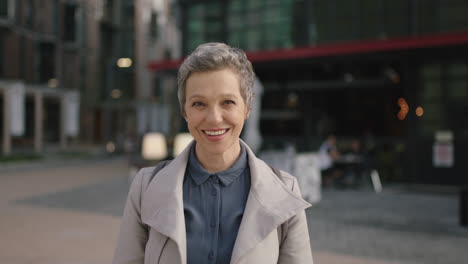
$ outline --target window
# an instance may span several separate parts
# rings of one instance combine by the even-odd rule
[[[129,2],[123,5],[122,20],[122,24],[123,28],[129,30],[133,30],[134,26],[135,12],[135,7],[133,3],[133,1],[129,1]]]
[[[420,95],[420,105],[424,110],[424,114],[420,121],[422,135],[431,136],[438,130],[444,129],[445,127],[444,116],[445,118],[442,99],[442,78],[443,66],[440,64],[429,64],[423,66],[420,71],[422,89]]]
[[[152,40],[153,40],[157,39],[158,35],[158,18],[157,13],[153,11],[151,14],[151,17],[149,27],[149,34]]]
[[[40,43],[39,46],[39,63],[38,67],[39,75],[39,82],[42,83],[46,83],[51,79],[55,77],[55,49],[54,44],[50,43]]]
[[[468,2],[461,0],[450,0],[446,1],[440,1],[439,16],[439,31],[443,32],[450,31],[455,31],[466,30],[468,27],[468,16],[466,15],[468,12]]]
[[[34,26],[35,22],[35,5],[33,0],[29,0],[26,7],[26,26],[31,28]]]
[[[77,6],[73,4],[66,4],[64,5],[63,20],[63,40],[67,42],[75,42],[77,39]]]
[[[222,13],[223,3],[215,2],[208,3],[196,4],[187,7],[187,15],[186,36],[187,34],[186,43],[187,51],[189,52],[195,49],[200,44],[204,42],[215,41],[223,41],[223,29],[224,19]]]
[[[294,8],[294,2],[290,0],[282,1],[250,0],[252,1],[240,0],[229,1],[227,17],[227,35],[228,41],[231,45],[238,46],[246,50],[253,51],[257,50],[281,48],[287,48],[293,46],[297,34],[293,28],[294,19],[292,18],[297,9]],[[297,0],[297,2],[302,2],[302,0]],[[304,24],[300,26],[306,27]]]
[[[9,5],[9,1],[0,1],[0,18],[7,18],[9,14],[8,9]]]
[[[52,3],[52,12],[51,10],[52,18],[51,20],[52,24],[52,32],[53,34],[57,34],[58,32],[59,19],[58,14],[58,9],[59,3],[58,5],[58,0],[53,0]]]
[[[0,33],[0,77],[3,77],[4,75],[4,69],[5,63],[4,65],[5,58],[4,51],[5,53],[4,44],[4,35]]]

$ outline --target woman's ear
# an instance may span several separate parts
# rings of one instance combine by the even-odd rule
[[[185,105],[183,110],[182,108],[182,115],[186,122],[188,122],[188,120],[187,115],[185,109]]]
[[[250,113],[250,109],[249,107],[246,111],[245,115],[245,119],[246,121],[249,117]]]

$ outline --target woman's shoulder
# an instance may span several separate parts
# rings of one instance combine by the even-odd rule
[[[134,183],[135,181],[144,189],[146,189],[150,182],[154,180],[155,177],[158,173],[161,170],[171,162],[171,160],[166,160],[160,162],[154,166],[141,168],[137,175],[135,176]]]

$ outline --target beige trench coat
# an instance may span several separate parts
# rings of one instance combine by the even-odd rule
[[[277,177],[269,166],[255,156],[248,146],[241,142],[247,148],[251,177],[251,187],[231,259],[231,264],[306,264],[313,263],[305,211],[311,205],[302,199],[297,180],[289,174],[282,172],[284,183]],[[114,257],[113,264],[187,264],[186,247],[186,239],[182,193],[182,186],[190,150],[190,145],[177,157],[157,174],[154,179],[150,181],[153,168],[143,168],[135,178],[130,189],[122,220],[120,233]],[[280,246],[280,225],[289,220],[286,236]]]

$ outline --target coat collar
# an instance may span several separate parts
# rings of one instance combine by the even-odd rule
[[[300,211],[310,206],[307,202],[293,193],[272,170],[270,166],[263,161],[257,158],[249,147],[244,142],[240,142],[246,146],[249,159],[251,178],[251,188],[247,202],[243,218],[241,223],[231,259],[232,264],[237,263],[239,259],[247,253],[268,236],[271,232]]]
[[[268,164],[257,158],[249,147],[241,141],[247,152],[251,176],[251,187],[248,198],[231,259],[231,263],[237,263],[239,259],[251,250],[269,234],[298,212],[310,206],[307,202],[293,193],[274,173]],[[193,141],[184,151],[158,173],[155,179],[151,181],[142,196],[142,204],[141,213],[142,221],[164,235],[175,241],[178,246],[182,264],[186,264],[186,238],[182,191],[185,172],[191,148],[194,143]]]
[[[180,263],[186,264],[186,238],[184,212],[182,192],[183,188],[183,182],[191,147],[194,142],[192,142],[178,156],[157,173],[153,180],[149,184],[142,196],[141,215],[142,221],[164,235],[174,240],[178,247],[180,258]]]

